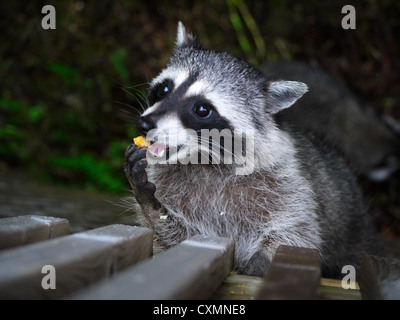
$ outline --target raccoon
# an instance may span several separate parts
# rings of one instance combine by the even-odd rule
[[[393,119],[388,117],[384,118],[374,113],[372,107],[361,101],[350,90],[337,80],[316,66],[311,66],[295,61],[274,61],[262,64],[260,70],[267,74],[273,74],[299,81],[306,82],[309,88],[309,93],[292,107],[281,112],[280,116],[293,125],[310,130],[316,134],[321,135],[337,148],[340,153],[345,157],[350,167],[356,175],[367,179],[372,182],[381,182],[391,179],[400,168],[400,135],[399,124]]]
[[[154,230],[155,242],[161,251],[197,234],[232,238],[235,242],[235,268],[239,274],[262,276],[280,244],[319,249],[323,275],[332,277],[339,276],[343,265],[359,266],[360,260],[365,253],[375,253],[379,247],[372,221],[366,214],[363,199],[350,170],[334,150],[308,132],[302,132],[279,120],[279,113],[292,105],[307,92],[307,84],[271,78],[247,63],[227,53],[203,49],[194,36],[187,32],[183,24],[179,21],[175,50],[166,67],[150,84],[148,99],[149,108],[137,119],[137,128],[152,143],[150,147],[141,147],[131,144],[126,151],[124,169],[140,209],[143,225]],[[251,132],[236,139],[243,143],[239,155],[249,157],[249,170],[238,173],[244,162],[212,162],[211,157],[226,151],[230,138],[210,142],[200,134],[206,130]],[[188,144],[187,131],[194,133],[199,140],[206,141],[198,156],[212,145],[217,147],[206,163],[193,156],[191,162],[178,161],[188,155],[183,146]],[[157,163],[152,160],[165,154],[165,161]],[[240,144],[234,142],[233,149],[240,149]]]

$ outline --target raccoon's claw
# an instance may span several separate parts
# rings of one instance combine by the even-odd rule
[[[147,166],[146,154],[147,148],[145,147],[139,147],[132,143],[127,149],[125,155],[124,171],[133,190],[135,195],[136,199],[140,205],[150,205],[156,210],[160,208],[161,206],[157,199],[155,198],[155,194],[156,188],[154,184],[148,181],[147,176],[145,169]]]

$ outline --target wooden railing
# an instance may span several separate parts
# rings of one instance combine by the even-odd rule
[[[0,299],[144,299],[157,300],[180,299],[381,299],[400,299],[400,261],[393,259],[369,256],[364,257],[359,280],[352,289],[342,285],[342,280],[321,278],[321,272],[318,252],[314,249],[285,246],[280,246],[263,278],[239,275],[232,272],[234,253],[234,242],[228,239],[197,236],[187,240],[176,246],[156,255],[152,256],[153,234],[149,229],[125,225],[112,225],[70,235],[69,223],[66,219],[38,216],[21,216],[0,219]]]

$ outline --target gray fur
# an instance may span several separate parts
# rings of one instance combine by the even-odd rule
[[[396,127],[397,123],[391,118],[388,124],[372,112],[372,108],[359,100],[349,89],[316,66],[309,66],[299,62],[291,61],[274,61],[263,64],[260,69],[267,74],[272,74],[294,80],[306,82],[309,87],[309,93],[291,108],[283,111],[280,115],[282,119],[296,126],[310,130],[328,139],[330,143],[334,144],[346,158],[352,170],[357,174],[378,182],[388,179],[394,172],[400,168],[400,129]]]
[[[353,177],[341,158],[322,143],[306,133],[297,131],[285,124],[275,122],[275,113],[289,107],[308,90],[304,83],[270,79],[252,66],[227,54],[201,49],[193,36],[187,34],[184,28],[180,23],[174,55],[163,72],[150,83],[153,87],[168,76],[179,86],[188,75],[195,75],[195,82],[188,87],[187,94],[200,94],[212,101],[218,111],[234,128],[255,130],[254,172],[249,175],[238,176],[234,174],[234,165],[166,165],[158,164],[146,166],[146,151],[131,144],[126,153],[125,170],[141,209],[143,224],[153,229],[159,249],[168,248],[196,234],[227,237],[235,240],[235,268],[241,273],[262,276],[279,244],[316,248],[320,251],[324,274],[328,276],[338,275],[344,265],[350,264],[358,268],[362,255],[367,252],[374,253],[376,240],[371,221],[366,214],[361,195]],[[182,126],[179,111],[171,112],[162,111],[164,101],[157,102],[144,113],[149,117],[157,113],[157,130],[171,126]],[[175,103],[182,103],[183,95]]]

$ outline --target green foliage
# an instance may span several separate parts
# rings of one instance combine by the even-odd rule
[[[45,30],[41,28],[40,6],[34,2],[0,1],[0,10],[3,14],[0,23],[0,168],[9,167],[28,169],[41,177],[45,175],[53,181],[72,183],[108,192],[125,192],[129,187],[123,172],[124,151],[136,133],[134,126],[135,117],[144,109],[147,82],[156,75],[167,62],[174,44],[177,21],[181,20],[190,31],[197,35],[204,47],[229,51],[257,65],[265,60],[292,59],[315,62],[328,71],[343,78],[355,92],[369,101],[378,110],[399,119],[398,69],[396,64],[399,48],[396,38],[400,8],[399,2],[371,0],[357,5],[357,31],[345,32],[340,27],[342,6],[348,3],[344,0],[328,2],[314,0],[305,2],[245,0],[204,0],[186,1],[172,5],[167,1],[72,1],[60,0],[54,3],[57,13],[57,30]],[[119,117],[121,106],[127,106],[128,118]]]
[[[76,68],[70,66],[66,64],[54,62],[48,62],[46,65],[48,70],[58,76],[69,85],[80,86],[84,87],[89,89],[93,87],[93,81],[90,79],[85,79],[82,74],[81,71]]]
[[[129,81],[129,72],[126,66],[124,61],[128,53],[126,49],[124,48],[120,48],[110,54],[110,58],[123,83],[128,83]]]
[[[79,70],[65,64],[63,64],[55,62],[47,62],[47,67],[50,71],[59,76],[65,81],[69,84],[71,84],[76,83],[78,78],[81,78],[81,74]]]
[[[44,107],[40,105],[29,107],[19,101],[11,99],[0,98],[0,109],[5,116],[7,116],[8,122],[0,122],[0,158],[19,163],[21,163],[27,160],[33,147],[31,139],[30,141],[31,132],[31,128],[37,124],[43,116],[44,111]]]
[[[236,32],[238,39],[239,43],[249,62],[256,64],[260,63],[266,59],[266,46],[264,40],[256,23],[246,4],[243,0],[226,0],[227,5],[229,12],[230,20]],[[245,25],[249,32],[250,33],[246,33]],[[253,41],[255,49],[251,44]]]
[[[79,114],[67,109],[62,119],[67,126],[58,125],[57,128],[46,129],[46,124],[52,126],[58,116],[47,114],[46,109],[43,105],[29,106],[17,100],[1,98],[0,103],[1,113],[7,116],[8,122],[0,124],[0,158],[15,165],[24,165],[32,171],[43,170],[48,178],[53,181],[62,180],[70,184],[83,186],[111,193],[120,193],[128,188],[122,170],[124,153],[128,141],[114,141],[110,142],[108,153],[101,158],[87,152],[84,147],[78,149],[74,155],[59,153],[61,146],[87,146],[87,139],[81,139],[79,144],[74,139],[74,135],[70,133],[71,129],[77,130],[79,126],[78,122]],[[76,78],[77,73],[70,71],[73,70],[57,64],[57,72],[67,79]],[[55,152],[48,150],[49,145],[55,145]],[[48,146],[42,146],[43,142],[47,142]],[[47,117],[47,121],[43,120]]]
[[[107,159],[100,160],[89,154],[79,154],[79,155],[68,157],[63,155],[61,156],[50,156],[49,161],[49,165],[52,172],[61,176],[65,173],[69,176],[73,176],[75,180],[71,183],[75,185],[79,183],[91,188],[98,189],[112,193],[120,193],[126,188],[125,183],[119,179],[112,162]],[[123,154],[119,154],[120,158]],[[121,164],[119,160],[117,164]]]

